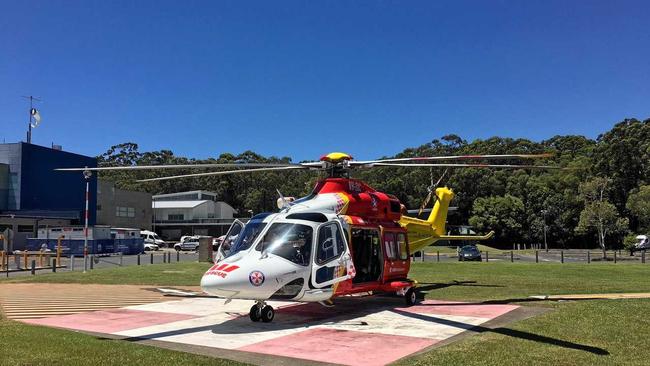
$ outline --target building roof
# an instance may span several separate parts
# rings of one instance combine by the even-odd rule
[[[175,192],[177,193],[162,194],[154,195],[153,198],[155,199],[159,198],[172,197],[185,195],[190,194],[199,194],[197,193],[211,195],[216,197],[217,195],[216,193],[204,190],[193,190],[195,191]]]
[[[208,201],[209,200],[191,200],[187,201],[152,201],[152,207],[156,209],[163,208],[194,208]]]

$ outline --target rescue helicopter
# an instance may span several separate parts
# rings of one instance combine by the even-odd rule
[[[245,223],[237,220],[232,224],[215,254],[213,266],[206,271],[201,280],[201,288],[207,294],[226,299],[226,303],[234,299],[245,299],[255,301],[248,314],[252,321],[272,322],[275,312],[266,300],[278,299],[302,302],[317,302],[325,306],[332,306],[335,297],[385,293],[403,296],[407,305],[413,305],[418,301],[417,282],[409,277],[411,255],[440,240],[485,240],[491,238],[494,232],[483,235],[446,235],[447,212],[454,193],[450,188],[431,185],[428,198],[436,198],[427,219],[408,216],[408,211],[396,196],[377,191],[364,182],[350,177],[350,172],[355,169],[378,167],[452,167],[560,169],[554,166],[457,162],[447,162],[500,159],[529,159],[550,157],[546,154],[470,155],[383,159],[357,162],[347,153],[334,152],[321,157],[320,161],[294,164],[275,164],[253,163],[168,165],[86,168],[61,168],[62,171],[85,171],[194,168],[239,168],[230,170],[168,176],[138,180],[144,182],[191,177],[265,171],[283,171],[297,169],[324,171],[326,176],[317,182],[313,190],[308,196],[297,199],[279,194],[278,212],[258,214]]]

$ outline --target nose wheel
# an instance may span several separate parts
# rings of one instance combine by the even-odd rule
[[[274,310],[272,306],[268,305],[264,301],[259,301],[251,307],[249,314],[250,319],[254,322],[259,322],[260,320],[264,322],[271,322],[274,318]]]

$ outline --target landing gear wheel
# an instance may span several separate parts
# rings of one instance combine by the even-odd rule
[[[274,309],[269,305],[267,305],[262,308],[261,313],[261,318],[263,322],[267,322],[267,323],[272,321],[274,317]]]
[[[254,322],[258,322],[261,320],[262,316],[260,309],[261,308],[257,305],[253,305],[250,310],[249,315],[250,319]]]
[[[405,301],[407,306],[411,306],[416,304],[417,300],[417,293],[414,288],[410,288],[406,291],[405,296]]]

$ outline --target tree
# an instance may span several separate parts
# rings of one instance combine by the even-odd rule
[[[523,227],[522,223],[525,222],[525,209],[522,200],[512,195],[507,194],[504,196],[495,196],[482,198],[478,198],[474,203],[472,210],[472,217],[469,218],[469,223],[481,231],[495,230],[497,236],[502,242],[511,243],[519,242],[522,238],[522,234],[521,230]]]
[[[612,180],[608,178],[596,177],[580,185],[580,194],[586,206],[580,214],[580,219],[576,228],[576,232],[584,234],[596,230],[598,238],[598,243],[603,252],[603,258],[606,259],[606,238],[608,234],[615,233],[623,233],[627,230],[629,223],[628,218],[621,218],[615,206],[607,200]]]
[[[650,185],[645,185],[631,191],[626,204],[626,207],[633,216],[637,218],[639,225],[639,229],[646,232],[650,231]]]

